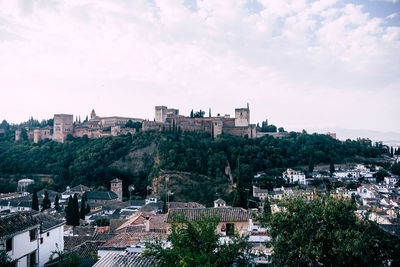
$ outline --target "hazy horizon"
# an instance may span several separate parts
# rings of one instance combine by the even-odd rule
[[[250,105],[252,124],[268,119],[269,123],[291,130],[333,128],[360,129],[399,133],[400,65],[400,4],[398,0],[382,1],[341,1],[331,0],[309,1],[275,1],[257,0],[219,1],[203,0],[168,1],[164,0],[112,1],[18,1],[0,0],[0,89],[2,100],[0,107],[0,118],[12,123],[26,121],[31,116],[40,120],[51,118],[56,112],[80,115],[82,119],[94,108],[100,116],[126,116],[153,120],[155,105],[163,105],[179,109],[181,114],[188,115],[192,109],[212,110],[212,114],[234,114],[234,108]]]

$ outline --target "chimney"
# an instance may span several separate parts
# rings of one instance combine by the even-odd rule
[[[146,219],[145,222],[145,231],[148,232],[150,231],[150,221],[149,223],[150,219],[147,215],[145,218]]]

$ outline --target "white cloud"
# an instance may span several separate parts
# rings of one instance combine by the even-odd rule
[[[310,3],[306,1],[259,1],[263,9],[257,13],[250,12],[244,0],[198,0],[195,8],[188,8],[183,1],[122,1],[31,1],[29,5],[21,5],[18,1],[0,0],[0,63],[0,88],[1,96],[8,100],[0,108],[0,116],[16,122],[31,116],[46,118],[57,112],[67,112],[84,115],[94,108],[102,115],[118,114],[152,119],[154,105],[163,104],[179,108],[186,114],[193,108],[212,108],[214,113],[232,113],[233,109],[250,101],[253,123],[269,117],[270,121],[291,128],[318,127],[331,124],[353,128],[370,128],[400,131],[397,121],[399,89],[400,27],[385,27],[385,18],[376,18],[364,11],[363,6],[347,4],[343,1],[323,0]]]

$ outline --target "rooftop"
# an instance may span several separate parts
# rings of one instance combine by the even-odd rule
[[[176,221],[176,216],[183,214],[185,218],[192,221],[200,219],[201,216],[209,217],[214,216],[219,216],[220,222],[229,222],[248,221],[252,217],[245,209],[236,207],[232,207],[230,208],[210,208],[188,209],[189,208],[181,209],[170,209],[168,213],[167,222],[172,222]]]
[[[140,253],[126,252],[122,254],[120,254],[115,252],[112,252],[108,253],[99,260],[93,267],[99,267],[118,266],[122,267],[131,266],[144,266],[142,267],[151,266],[157,266],[158,264],[158,259],[157,261],[155,257],[143,257]]]

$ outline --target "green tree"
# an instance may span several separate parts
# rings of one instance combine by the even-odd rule
[[[332,175],[333,177],[334,171],[335,173],[335,168],[333,160],[331,158],[330,164],[330,168],[329,169],[331,177]]]
[[[171,244],[171,249],[163,248],[162,243],[159,239],[155,242],[146,244],[145,256],[150,255],[154,256],[160,260],[160,266],[194,266],[250,266],[248,237],[239,237],[237,234],[231,237],[230,242],[220,242],[220,235],[215,231],[219,222],[219,217],[203,217],[195,221],[188,220],[182,216],[171,227],[171,232],[167,239]]]
[[[382,168],[378,170],[374,175],[376,179],[376,182],[379,183],[383,181],[385,177],[387,177],[391,175],[384,169]]]
[[[310,174],[313,172],[314,168],[314,162],[313,155],[311,155],[309,160],[308,171]]]
[[[400,177],[400,163],[396,163],[392,165],[390,171],[391,169],[391,172],[395,175],[399,175]]]
[[[46,189],[45,191],[45,195],[42,202],[42,211],[46,210],[47,209],[51,208],[51,202],[48,195],[48,191]]]
[[[87,213],[86,214],[87,209],[86,204],[86,194],[83,194],[81,201],[80,212],[80,217],[79,215],[80,219],[84,220]]]
[[[32,196],[32,209],[38,211],[39,211],[39,203],[38,199],[37,192],[34,192]]]
[[[190,118],[194,118],[194,113],[193,108],[190,113]]]
[[[240,159],[238,156],[237,163],[237,169],[236,180],[237,178],[236,190],[233,205],[235,206],[233,207],[238,207],[247,208],[247,202],[246,204],[247,198],[246,200],[246,195],[243,178],[242,168],[240,164]]]
[[[263,205],[263,208],[260,220],[263,225],[265,226],[268,222],[269,221],[272,214],[271,205],[268,197],[265,197]]]
[[[66,224],[69,225],[74,225],[73,212],[73,199],[71,195],[68,200],[68,204],[66,208],[65,207],[66,219]]]
[[[58,212],[60,210],[59,199],[58,193],[55,198],[54,205],[55,208]]]
[[[75,226],[79,226],[80,219],[79,206],[77,195],[78,194],[74,194],[73,201],[73,225]]]
[[[12,262],[12,261],[8,254],[5,250],[0,250],[0,266],[5,267],[12,267],[16,266],[15,262]]]
[[[399,264],[400,250],[399,238],[393,236],[382,230],[374,223],[366,219],[361,221],[355,214],[356,206],[349,200],[339,199],[331,197],[321,198],[308,202],[302,197],[286,199],[281,205],[282,211],[272,215],[269,225],[271,241],[269,245],[273,247],[272,262],[275,266],[385,266],[391,261],[392,266]]]

